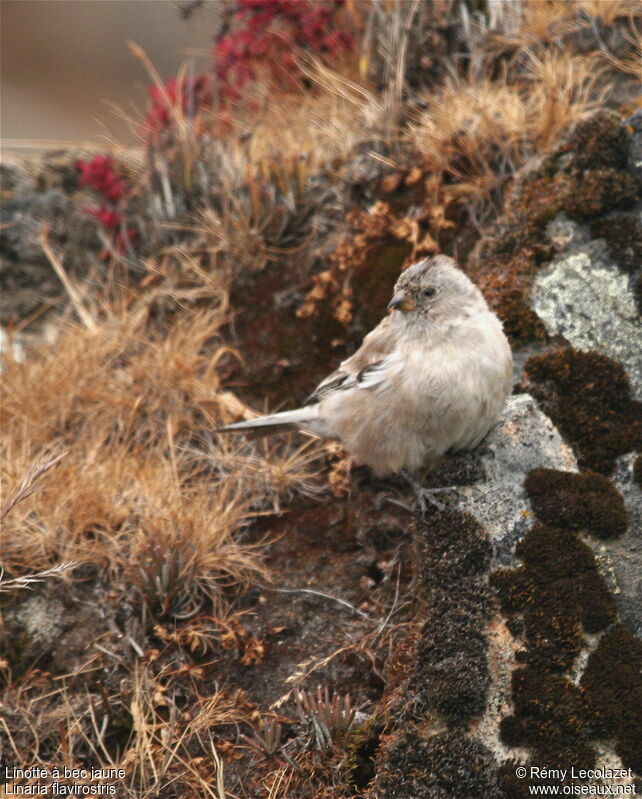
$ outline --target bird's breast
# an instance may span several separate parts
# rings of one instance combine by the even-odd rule
[[[512,372],[512,358],[509,345],[499,323],[494,316],[488,314],[488,318],[453,330],[451,335],[426,347],[416,346],[409,348],[401,360],[406,366],[399,372],[399,391],[407,408],[419,417],[427,417],[430,422],[441,415],[456,414],[463,415],[481,413],[486,406],[502,406],[509,391]]]

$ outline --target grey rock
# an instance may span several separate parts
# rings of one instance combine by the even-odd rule
[[[529,394],[510,396],[499,424],[488,436],[480,452],[482,468],[486,476],[486,481],[459,489],[461,500],[460,508],[474,515],[487,530],[494,544],[496,565],[508,565],[514,562],[513,550],[516,542],[522,539],[532,525],[532,513],[523,486],[526,475],[534,468],[543,467],[567,471],[577,471],[577,465],[570,447],[565,444],[556,428]]]
[[[557,253],[548,265],[535,276],[530,303],[552,337],[562,337],[577,350],[600,352],[625,366],[635,395],[642,398],[642,354],[640,350],[642,327],[632,287],[635,274],[628,275],[619,269],[605,240],[592,237],[591,228],[559,214],[547,225],[547,239]],[[472,514],[485,526],[495,546],[493,569],[520,566],[522,561],[515,557],[515,547],[534,525],[534,515],[523,487],[526,476],[534,467],[578,472],[574,455],[552,423],[529,395],[521,395],[510,398],[500,423],[480,448],[479,454],[486,481],[457,489],[460,508]],[[602,541],[579,532],[580,537],[594,552],[597,566],[617,600],[620,619],[637,635],[642,634],[642,492],[633,479],[634,455],[620,457],[613,480],[624,499],[630,522],[627,532],[617,539]],[[504,745],[500,735],[501,720],[514,712],[511,680],[513,672],[524,663],[516,654],[525,644],[518,624],[509,631],[506,618],[499,612],[492,617],[485,631],[490,682],[486,710],[471,730],[501,763],[511,757],[527,761],[533,753]],[[642,114],[638,114],[629,143],[629,169],[642,183]],[[577,684],[601,635],[584,635],[583,647],[568,677]],[[621,765],[610,741],[594,742],[598,766]],[[519,365],[533,353],[530,347],[515,354]],[[640,204],[628,214],[640,213]]]
[[[514,555],[515,544],[522,539],[533,526],[534,516],[523,486],[526,475],[534,468],[541,467],[577,472],[578,468],[573,454],[549,418],[543,413],[530,395],[524,394],[510,397],[499,424],[490,434],[480,449],[481,465],[485,474],[485,481],[457,489],[459,507],[475,516],[486,528],[492,538],[495,550],[493,569],[522,564]],[[621,538],[606,542],[583,537],[595,552],[599,568],[617,597],[621,618],[635,632],[642,633],[642,492],[633,480],[634,456],[628,455],[620,459],[614,481],[624,497],[630,520],[629,530]],[[473,732],[500,762],[510,758],[529,759],[527,750],[506,746],[501,740],[500,721],[513,713],[512,674],[520,664],[516,656],[524,643],[507,629],[505,616],[496,612],[486,628],[487,654],[490,682],[485,713],[474,723]],[[597,644],[597,637],[586,635],[584,648],[578,658],[573,679],[579,680],[590,652]],[[603,765],[618,763],[611,747],[598,747],[598,762]]]
[[[575,348],[584,351],[599,351],[623,364],[628,373],[634,395],[638,399],[642,398],[642,352],[639,343],[642,338],[642,325],[628,278],[610,261],[606,244],[601,240],[585,240],[579,227],[565,219],[558,219],[548,228],[551,239],[573,250],[557,259],[535,279],[532,294],[532,305],[551,335],[561,335]]]
[[[52,671],[62,673],[71,672],[83,662],[96,639],[96,630],[103,628],[103,610],[100,604],[82,603],[71,607],[64,595],[69,592],[60,585],[50,584],[44,593],[24,597],[25,589],[17,589],[23,592],[22,601],[17,601],[15,595],[9,595],[11,600],[4,617],[7,636],[9,661],[19,668],[28,668],[34,665],[42,665],[46,659],[51,658],[49,666]]]
[[[556,428],[530,395],[524,394],[510,397],[500,422],[487,438],[480,451],[481,466],[485,477],[484,481],[458,489],[459,507],[475,516],[488,532],[494,545],[494,568],[520,565],[514,554],[515,546],[533,526],[534,516],[523,486],[526,477],[533,468],[545,468],[576,472],[578,468],[573,452],[563,440]],[[632,453],[619,459],[613,481],[623,497],[629,518],[628,532],[618,538],[603,542],[586,535],[583,540],[594,549],[599,568],[617,599],[622,620],[637,634],[642,635],[642,491],[634,480],[633,470],[636,454]]]
[[[15,612],[7,614],[9,622],[15,622],[23,631],[32,647],[41,647],[47,650],[52,649],[60,638],[65,627],[66,610],[62,602],[55,599],[48,599],[42,596],[33,596],[24,601]]]
[[[488,436],[480,450],[481,465],[485,476],[485,481],[458,489],[460,508],[472,514],[484,525],[494,545],[493,569],[521,565],[514,553],[516,543],[524,538],[533,525],[534,516],[523,486],[526,476],[534,468],[543,467],[567,471],[578,471],[574,455],[553,424],[530,395],[522,394],[509,397],[499,424]],[[476,733],[480,741],[493,752],[499,762],[511,757],[527,759],[527,752],[503,745],[500,735],[501,719],[512,714],[512,673],[519,666],[515,655],[521,645],[508,630],[504,617],[497,612],[486,629],[487,651],[490,680],[486,710],[477,723]]]
[[[626,534],[619,538],[600,543],[599,554],[604,560],[611,575],[615,593],[623,620],[637,636],[642,636],[642,491],[634,480],[633,471],[636,454],[632,453],[619,458],[613,480],[622,494],[629,517],[629,525]]]

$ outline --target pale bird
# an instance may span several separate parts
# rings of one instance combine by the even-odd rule
[[[500,321],[488,306],[480,291],[449,257],[440,255],[414,264],[400,275],[388,308],[391,312],[365,338],[360,348],[319,384],[301,408],[227,425],[220,432],[263,430],[267,434],[285,427],[303,429],[324,438],[337,440],[357,463],[369,466],[376,476],[383,477],[397,472],[416,473],[421,467],[434,466],[445,453],[476,447],[496,423],[512,387],[512,353]]]

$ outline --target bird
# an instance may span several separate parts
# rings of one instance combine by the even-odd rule
[[[298,429],[339,442],[357,464],[368,466],[378,479],[398,473],[411,477],[423,468],[435,468],[445,454],[475,448],[497,422],[512,387],[512,352],[500,321],[488,305],[481,292],[449,256],[439,255],[421,260],[400,273],[387,309],[391,312],[366,336],[358,350],[320,383],[301,407],[227,425],[217,432],[257,431],[269,434],[285,428]]]

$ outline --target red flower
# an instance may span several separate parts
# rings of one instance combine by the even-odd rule
[[[236,0],[224,14],[224,26],[214,45],[216,93],[221,102],[218,119],[219,125],[224,125],[232,102],[241,99],[243,90],[251,81],[264,76],[268,77],[273,86],[289,89],[301,84],[302,76],[297,66],[297,56],[301,51],[308,50],[333,58],[354,46],[353,34],[344,25],[336,11],[345,6],[345,0]],[[150,105],[144,125],[151,140],[169,127],[176,109],[184,114],[212,108],[214,101],[210,78],[203,74],[195,77],[168,80],[164,87],[152,86],[149,91]]]
[[[83,212],[94,217],[101,226],[110,234],[112,247],[118,254],[122,254],[136,242],[138,235],[138,231],[132,228],[125,228],[125,215],[116,208],[116,204],[128,193],[129,189],[126,179],[115,171],[112,159],[105,155],[97,155],[90,161],[76,161],[76,167],[79,171],[78,186],[82,187],[86,186],[91,188],[101,196],[102,201],[98,208],[83,207]],[[104,261],[110,257],[110,252],[106,250],[100,256]]]
[[[76,168],[81,172],[78,183],[80,187],[87,186],[91,187],[109,201],[116,204],[127,190],[127,185],[123,177],[115,172],[111,158],[104,155],[97,155],[90,161],[76,161]]]
[[[105,206],[101,206],[97,209],[89,208],[83,208],[84,213],[94,216],[101,224],[105,229],[114,231],[119,229],[121,225],[122,216],[113,210],[108,208]]]
[[[334,57],[342,51],[352,48],[354,41],[350,31],[337,27],[334,12],[344,4],[344,0],[237,0],[230,25],[216,42],[214,50],[220,95],[225,99],[238,98],[240,90],[252,79],[256,78],[259,65],[270,75],[273,82],[279,84],[298,79],[295,56],[297,49],[310,49]]]

